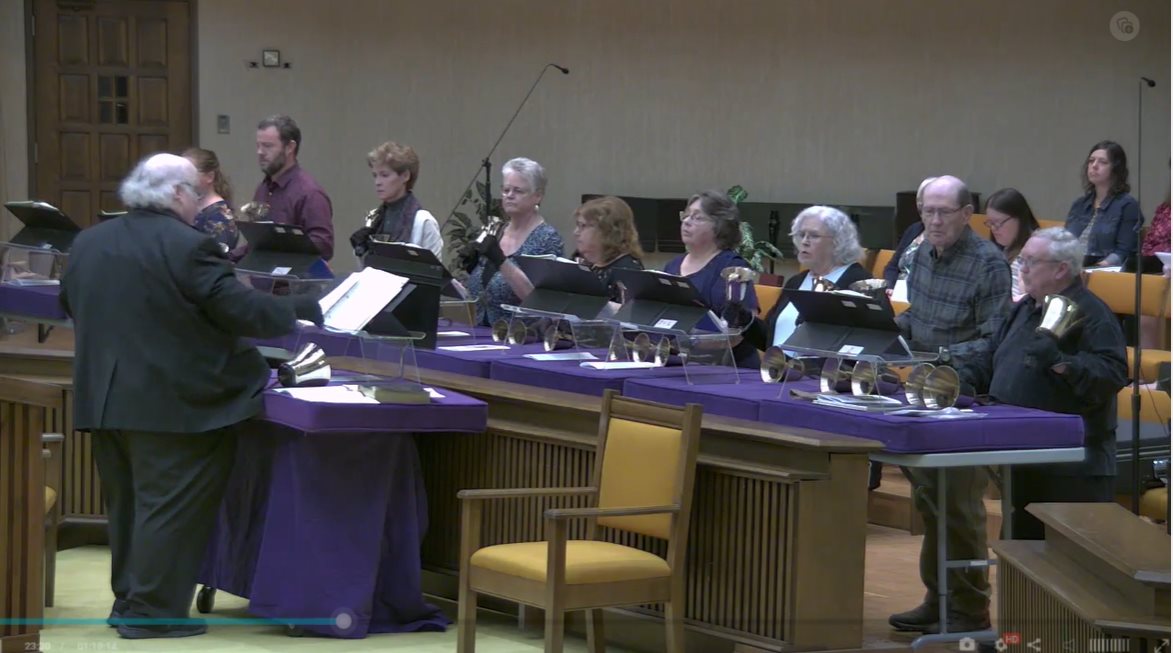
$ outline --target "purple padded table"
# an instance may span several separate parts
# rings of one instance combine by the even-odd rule
[[[238,441],[237,456],[199,582],[249,599],[250,613],[320,634],[344,638],[361,638],[370,633],[444,630],[450,621],[436,608],[423,600],[420,549],[427,526],[427,503],[413,433],[465,431],[483,432],[487,419],[486,403],[448,390],[438,389],[445,397],[424,405],[310,403],[271,391],[265,394],[265,416],[248,424]]]
[[[750,420],[758,420],[760,404],[765,400],[777,397],[780,387],[776,384],[764,384],[758,372],[746,369],[738,371],[740,383],[735,383],[732,371],[703,376],[690,385],[684,375],[678,376],[646,379],[630,378],[623,385],[623,396],[676,405],[691,403],[702,404],[705,413]],[[824,431],[829,429],[817,428]]]
[[[978,406],[974,410],[986,417],[943,420],[920,417],[904,417],[858,412],[815,405],[809,402],[790,398],[788,391],[784,398],[762,401],[759,421],[788,426],[809,428],[882,441],[889,452],[912,453],[1083,447],[1083,425],[1080,417],[1006,405]],[[817,382],[807,381],[787,386],[817,392]]]
[[[61,322],[66,322],[70,319],[59,303],[60,286],[56,285],[46,286],[17,286],[9,284],[0,284],[0,313],[28,318],[34,320],[43,320]]]
[[[581,361],[538,361],[522,357],[509,357],[492,362],[489,373],[490,379],[576,393],[601,396],[606,389],[622,390],[626,380],[681,376],[685,373],[680,365],[641,369],[611,370],[595,370],[581,367]],[[606,360],[606,351],[593,351],[598,360]]]

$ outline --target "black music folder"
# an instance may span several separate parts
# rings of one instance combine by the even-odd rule
[[[431,250],[408,243],[388,242],[372,240],[363,261],[364,265],[407,278],[409,282],[397,297],[368,323],[366,330],[372,334],[403,336],[413,333],[425,335],[416,345],[428,349],[435,349],[441,294],[455,293],[451,274]]]
[[[901,334],[900,327],[896,324],[893,311],[886,296],[879,299],[848,293],[793,290],[786,289],[786,296],[799,313],[800,322],[793,333],[783,345],[783,349],[810,350],[849,357],[872,356],[895,360],[912,358],[912,354]]]
[[[522,255],[514,259],[535,288],[520,305],[524,308],[573,316],[587,320],[596,319],[609,300],[609,290],[589,267],[568,259],[549,256],[530,256]]]
[[[625,302],[614,317],[620,321],[660,329],[670,329],[689,333],[711,313],[697,290],[687,278],[652,270],[615,269],[613,273],[616,280],[624,285]]]
[[[55,206],[41,201],[14,201],[5,203],[5,207],[22,223],[23,227],[11,240],[12,244],[35,249],[49,249],[64,253],[68,251],[81,228]]]
[[[268,275],[304,278],[316,276],[311,268],[322,258],[318,248],[300,227],[270,222],[251,222],[237,221],[237,226],[248,242],[249,252],[236,264],[239,269]]]

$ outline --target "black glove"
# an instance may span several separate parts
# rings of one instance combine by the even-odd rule
[[[726,324],[730,328],[741,329],[751,324],[753,320],[753,313],[740,302],[728,302],[723,308],[721,312],[720,317]]]
[[[349,241],[353,249],[356,256],[360,258],[366,254],[368,250],[368,242],[370,237],[374,232],[374,228],[363,227],[354,232],[350,237]]]
[[[323,316],[320,305],[313,293],[294,296],[294,304],[295,316],[300,319],[312,322],[316,326],[321,327],[324,322]]]
[[[471,273],[475,268],[479,261],[479,254],[472,243],[467,243],[458,253],[456,259],[458,267],[467,273]]]
[[[1056,340],[1052,337],[1042,334],[1037,334],[1023,348],[1024,358],[1028,361],[1033,360],[1035,365],[1042,368],[1049,368],[1060,362],[1061,354]]]
[[[498,268],[504,265],[506,258],[501,248],[497,237],[486,233],[484,238],[473,242],[477,252],[483,256]]]

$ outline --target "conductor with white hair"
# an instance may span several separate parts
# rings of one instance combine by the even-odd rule
[[[107,506],[112,563],[111,586],[115,599],[109,620],[123,638],[183,637],[203,633],[207,627],[187,620],[200,564],[234,458],[237,425],[259,413],[270,370],[260,353],[241,337],[273,338],[294,331],[298,317],[320,323],[322,314],[315,299],[304,295],[279,298],[241,285],[217,241],[191,226],[197,213],[197,170],[187,158],[159,153],[139,163],[120,186],[120,197],[129,210],[124,216],[100,223],[79,233],[73,245],[61,285],[61,303],[73,320],[75,337],[74,398],[75,429],[92,432],[92,448]]]

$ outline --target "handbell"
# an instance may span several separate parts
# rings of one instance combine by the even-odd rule
[[[653,362],[659,367],[667,366],[671,356],[673,355],[672,341],[670,336],[664,336],[657,343],[653,357]],[[682,361],[684,356],[681,352]]]
[[[523,345],[536,340],[538,336],[537,328],[520,319],[514,319],[508,324],[506,342],[511,345]]]
[[[854,363],[850,360],[832,357],[825,359],[820,376],[820,392],[827,394],[845,392],[851,390],[851,380],[854,369]]]
[[[932,363],[922,363],[913,367],[908,376],[905,382],[905,398],[911,406],[918,407],[924,407],[923,392],[926,380],[935,367]]]
[[[819,276],[815,276],[812,282],[812,290],[816,292],[831,292],[838,289],[835,283],[824,277]]]
[[[653,344],[650,337],[647,333],[639,332],[629,344],[630,355],[631,361],[639,363],[652,362],[655,355],[656,348]]]
[[[855,282],[849,285],[848,289],[868,296],[875,300],[879,300],[885,297],[888,286],[884,279],[864,279]]]
[[[322,386],[327,385],[331,378],[331,368],[324,350],[317,344],[311,342],[302,347],[292,360],[281,364],[278,369],[278,380],[283,387],[295,387]]]
[[[953,368],[946,366],[937,366],[925,377],[921,395],[923,404],[926,408],[938,410],[952,407],[956,405],[960,396],[960,379],[957,373]]]
[[[818,359],[810,358],[788,357],[780,347],[772,346],[765,351],[762,358],[760,368],[761,378],[764,383],[779,383],[787,381],[795,381],[820,371],[814,363]]]
[[[880,395],[888,395],[897,393],[900,382],[899,378],[888,365],[867,360],[858,360],[853,368],[851,378],[851,384],[852,394],[857,396]]]
[[[558,322],[547,327],[543,333],[543,349],[548,352],[574,345],[573,334],[563,327],[563,322]]]
[[[1044,309],[1042,319],[1035,332],[1050,336],[1058,340],[1062,339],[1078,321],[1078,306],[1070,299],[1062,295],[1047,295],[1044,300]]]
[[[725,282],[726,300],[731,303],[744,303],[750,286],[758,281],[761,273],[746,267],[731,266],[721,270],[720,275]]]
[[[263,202],[252,201],[243,205],[237,210],[236,217],[238,220],[246,222],[259,222],[267,219],[270,208],[270,204]]]
[[[505,343],[509,334],[510,321],[506,318],[500,318],[493,323],[491,327],[491,338],[493,342],[500,343]]]
[[[475,243],[483,243],[489,236],[498,237],[506,224],[499,216],[490,216],[488,223],[482,229],[475,239]]]

